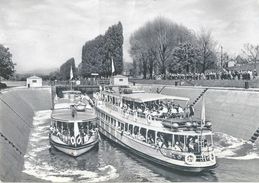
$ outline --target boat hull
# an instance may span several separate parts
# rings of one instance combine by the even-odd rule
[[[107,138],[112,141],[118,144],[129,151],[142,158],[158,165],[160,165],[167,168],[173,169],[179,171],[189,172],[192,173],[196,173],[212,169],[216,167],[216,163],[210,166],[203,167],[191,166],[183,166],[175,164],[172,163],[165,160],[159,159],[152,156],[147,153],[144,153],[144,151],[142,148],[143,152],[139,150],[141,150],[141,148],[134,148],[131,146],[123,142],[123,140],[118,138],[114,135],[99,125],[99,132]]]
[[[81,155],[87,152],[97,145],[98,143],[98,138],[94,141],[93,141],[90,143],[77,147],[73,147],[66,145],[57,143],[50,138],[50,143],[53,147],[62,152],[71,156],[76,157]]]

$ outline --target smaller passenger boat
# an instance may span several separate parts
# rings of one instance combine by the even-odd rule
[[[80,155],[88,151],[95,146],[98,142],[98,131],[96,127],[96,115],[94,110],[91,106],[89,101],[84,99],[88,98],[81,95],[81,91],[64,91],[63,94],[64,98],[58,98],[52,112],[51,119],[50,132],[49,134],[50,144],[57,149],[67,154],[75,157]]]

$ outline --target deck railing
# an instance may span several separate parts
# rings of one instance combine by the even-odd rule
[[[124,109],[111,103],[102,101],[105,105],[108,108],[121,114],[122,117],[127,119],[132,118],[134,121],[146,124],[150,124],[157,125],[158,120],[161,124],[162,122],[163,126],[168,127],[173,129],[173,123],[177,123],[178,126],[177,129],[191,129],[189,128],[201,129],[201,120],[197,118],[181,118],[177,117],[173,118],[162,118],[157,116],[153,116],[150,114],[146,114],[142,112],[134,111],[130,109]],[[210,127],[203,127],[203,129],[210,129]],[[188,123],[192,125],[191,127],[187,125]],[[208,122],[210,121],[205,121]]]

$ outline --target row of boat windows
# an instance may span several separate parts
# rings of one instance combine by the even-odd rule
[[[78,122],[78,126],[75,126],[75,123],[69,123],[58,121],[53,121],[52,120],[50,129],[53,135],[57,136],[60,140],[69,145],[76,145],[74,144],[81,145],[87,143],[88,141],[96,132],[95,127],[96,129],[95,123],[91,121],[85,122]],[[76,129],[78,132],[78,134],[75,134]]]
[[[52,121],[52,122],[51,126],[61,133],[67,135],[74,136],[75,126],[74,128],[74,123],[70,123],[58,121]],[[89,134],[89,133],[91,129],[95,129],[96,127],[92,121],[87,121],[89,122],[78,122],[78,129],[80,133],[82,133]]]
[[[107,122],[116,129],[121,131],[122,133],[130,136],[138,140],[160,148],[168,148],[172,150],[179,151],[198,153],[208,150],[209,147],[211,147],[213,142],[212,135],[198,135],[194,136],[188,135],[178,135],[170,133],[159,132],[141,127],[126,123],[124,124],[123,122],[117,121],[113,118],[101,112],[97,112],[97,115],[102,119]],[[102,125],[104,125],[104,122],[102,121]]]

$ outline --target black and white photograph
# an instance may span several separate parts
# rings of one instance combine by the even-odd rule
[[[0,0],[0,182],[194,182],[259,182],[259,33],[259,0],[91,0]]]

